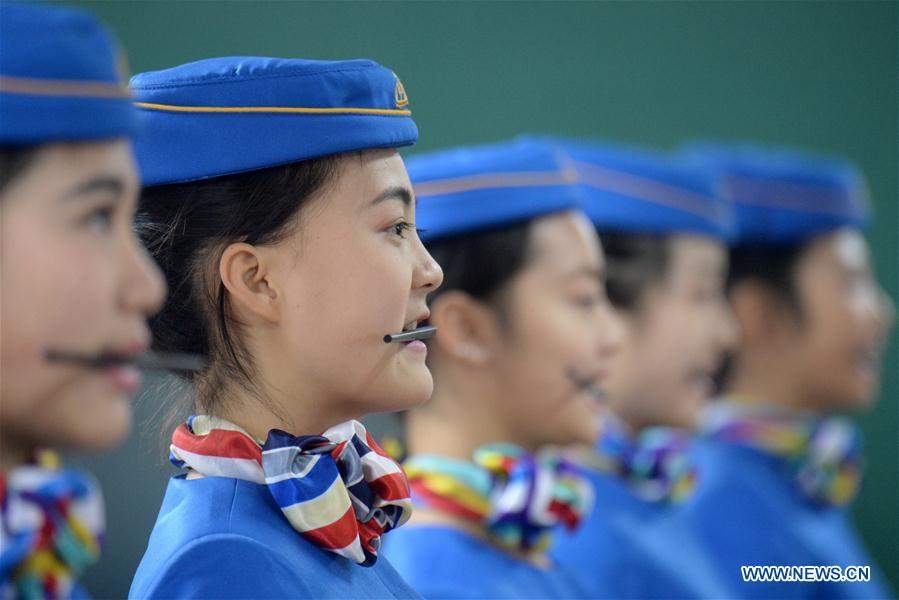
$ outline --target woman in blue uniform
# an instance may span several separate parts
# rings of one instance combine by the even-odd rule
[[[445,286],[430,297],[431,323],[441,330],[431,345],[429,360],[436,382],[432,400],[405,415],[409,456],[404,465],[411,482],[416,510],[412,523],[387,542],[386,552],[404,578],[426,598],[464,597],[475,598],[570,597],[583,595],[563,566],[555,563],[545,553],[553,529],[576,526],[589,505],[589,488],[572,464],[541,452],[549,446],[593,442],[598,432],[598,404],[593,389],[603,381],[616,346],[617,322],[605,298],[603,255],[592,227],[578,210],[579,196],[570,173],[562,167],[554,150],[543,142],[526,140],[433,153],[413,158],[408,164],[419,202],[419,222],[428,248],[445,269]]]
[[[726,596],[727,592],[702,547],[677,515],[680,502],[689,494],[696,473],[687,459],[687,443],[700,411],[712,393],[711,380],[734,333],[723,292],[732,215],[727,203],[716,195],[712,179],[678,161],[649,151],[597,143],[560,140],[585,196],[585,211],[599,232],[606,253],[609,297],[625,323],[621,351],[604,389],[610,412],[595,448],[580,455],[596,489],[596,507],[579,531],[558,538],[552,554],[560,563],[570,565],[591,597],[671,598]]]
[[[139,232],[165,273],[173,294],[152,324],[157,349],[206,355],[206,368],[186,377],[191,416],[172,434],[171,459],[187,472],[172,479],[130,592],[131,597],[192,598],[407,597],[416,595],[378,553],[382,535],[408,520],[410,509],[408,484],[400,468],[384,454],[356,419],[368,413],[406,409],[428,399],[433,385],[420,332],[404,336],[429,317],[424,296],[441,285],[441,270],[417,239],[413,190],[397,148],[415,143],[417,134],[405,90],[395,73],[369,60],[329,62],[292,59],[239,57],[211,59],[135,76],[131,81],[145,132],[135,147],[145,184],[137,216]]]
[[[887,598],[884,579],[854,531],[846,512],[861,481],[860,435],[851,422],[834,414],[866,410],[877,390],[880,358],[893,318],[894,308],[873,277],[862,229],[868,220],[866,184],[856,167],[844,161],[781,149],[706,145],[693,148],[689,156],[720,177],[737,210],[738,242],[731,252],[729,295],[743,336],[725,376],[724,397],[706,416],[697,455],[702,472],[701,484],[688,507],[689,520],[701,534],[742,596],[757,598]],[[849,581],[745,582],[741,566],[870,567],[870,581],[856,581],[856,572],[828,572],[825,578],[847,576]]]
[[[0,5],[0,234],[2,241],[2,351],[0,369],[0,597],[61,598],[86,596],[76,579],[98,557],[103,538],[104,516],[101,496],[92,477],[60,467],[50,449],[104,450],[120,443],[130,431],[130,400],[140,384],[140,375],[133,363],[150,342],[146,318],[162,304],[163,279],[132,232],[133,214],[139,187],[130,140],[137,118],[118,68],[121,60],[112,36],[88,14],[64,8],[6,3]]]

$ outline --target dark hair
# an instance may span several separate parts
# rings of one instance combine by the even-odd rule
[[[637,310],[649,288],[663,280],[667,274],[670,264],[670,236],[662,234],[630,233],[598,230],[606,259],[606,284],[608,297],[616,308],[624,310]]]
[[[462,291],[476,299],[493,304],[498,309],[502,321],[505,314],[502,293],[505,287],[530,260],[532,256],[531,240],[532,220],[514,224],[504,228],[488,230],[478,233],[447,238],[426,244],[428,250],[437,263],[441,265],[444,276],[442,286],[428,297],[431,302],[443,293],[451,291]]]
[[[275,243],[290,233],[295,222],[292,218],[337,175],[338,156],[317,159],[206,180],[148,187],[143,190],[135,220],[137,232],[164,272],[169,291],[165,306],[150,322],[154,337],[153,347],[158,351],[194,353],[206,356],[208,363],[203,373],[181,375],[195,386],[197,409],[213,414],[222,401],[221,392],[227,382],[236,382],[249,392],[254,393],[252,360],[235,329],[239,325],[233,317],[224,285],[217,276],[218,257],[229,244],[239,242],[260,245]]]
[[[41,145],[31,145],[29,146],[0,146],[0,192],[4,191],[11,181],[26,171],[35,159],[41,148]]]
[[[797,318],[801,318],[800,305],[794,279],[795,268],[806,246],[802,244],[760,245],[743,244],[730,248],[729,268],[726,287],[729,294],[737,284],[747,281],[756,281],[765,286],[784,302]],[[717,389],[724,390],[733,376],[739,356],[734,352],[729,352],[714,379]]]
[[[730,263],[727,281],[728,292],[738,283],[749,280],[755,280],[765,285],[787,303],[787,305],[799,315],[799,301],[794,279],[795,268],[803,252],[806,248],[806,244],[754,245],[745,244],[732,247],[730,251]]]

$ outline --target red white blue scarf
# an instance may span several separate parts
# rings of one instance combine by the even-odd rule
[[[319,436],[294,436],[279,430],[271,430],[263,444],[239,427],[216,417],[198,415],[191,417],[173,433],[170,459],[176,466],[193,470],[205,476],[238,478],[266,485],[292,527],[315,545],[365,566],[376,563],[381,535],[406,522],[411,515],[411,502],[408,482],[400,466],[387,456],[359,421],[350,421],[331,428]]]
[[[51,453],[41,453],[40,464],[17,467],[7,474],[0,474],[0,592],[1,598],[48,599],[86,597],[86,592],[77,584],[77,578],[86,567],[94,563],[99,556],[105,525],[103,501],[99,488],[90,476],[71,469],[59,469],[57,458]]]

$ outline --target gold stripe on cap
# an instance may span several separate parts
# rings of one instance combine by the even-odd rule
[[[507,172],[503,173],[487,173],[455,178],[429,181],[414,185],[414,191],[418,197],[457,193],[486,189],[493,189],[527,187],[540,187],[573,184],[575,175],[571,171],[564,171]]]
[[[124,84],[98,81],[26,78],[7,76],[0,76],[0,92],[7,93],[66,97],[101,98],[130,98],[129,90]]]
[[[406,116],[411,115],[411,110],[382,109],[368,108],[322,108],[300,107],[222,107],[200,106],[180,106],[139,102],[135,102],[136,106],[147,109],[176,112],[201,113],[284,113],[307,114],[364,114],[394,116]]]

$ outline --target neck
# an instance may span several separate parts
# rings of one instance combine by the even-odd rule
[[[533,443],[523,439],[506,414],[502,414],[502,403],[497,401],[501,392],[488,373],[478,372],[459,376],[435,376],[436,388],[428,403],[407,413],[405,425],[409,455],[424,454],[435,454],[446,457],[470,461],[476,448],[490,443],[507,442],[519,445],[530,451],[536,450]]]
[[[645,429],[658,425],[657,423],[653,423],[630,414],[625,410],[617,410],[613,409],[609,416],[617,421],[630,436],[635,436]]]
[[[744,404],[769,405],[795,411],[807,410],[801,387],[792,375],[793,370],[783,366],[778,367],[767,358],[763,360],[742,356],[735,360],[725,390],[725,396]]]
[[[243,388],[225,390],[218,403],[222,408],[214,414],[228,420],[244,429],[256,439],[264,442],[271,430],[278,429],[294,435],[318,435],[337,424],[358,417],[343,410],[338,402],[331,402],[310,390],[292,390],[288,393],[282,390],[289,389],[271,385],[271,382],[263,376],[256,379],[261,382],[258,390],[250,391]]]

